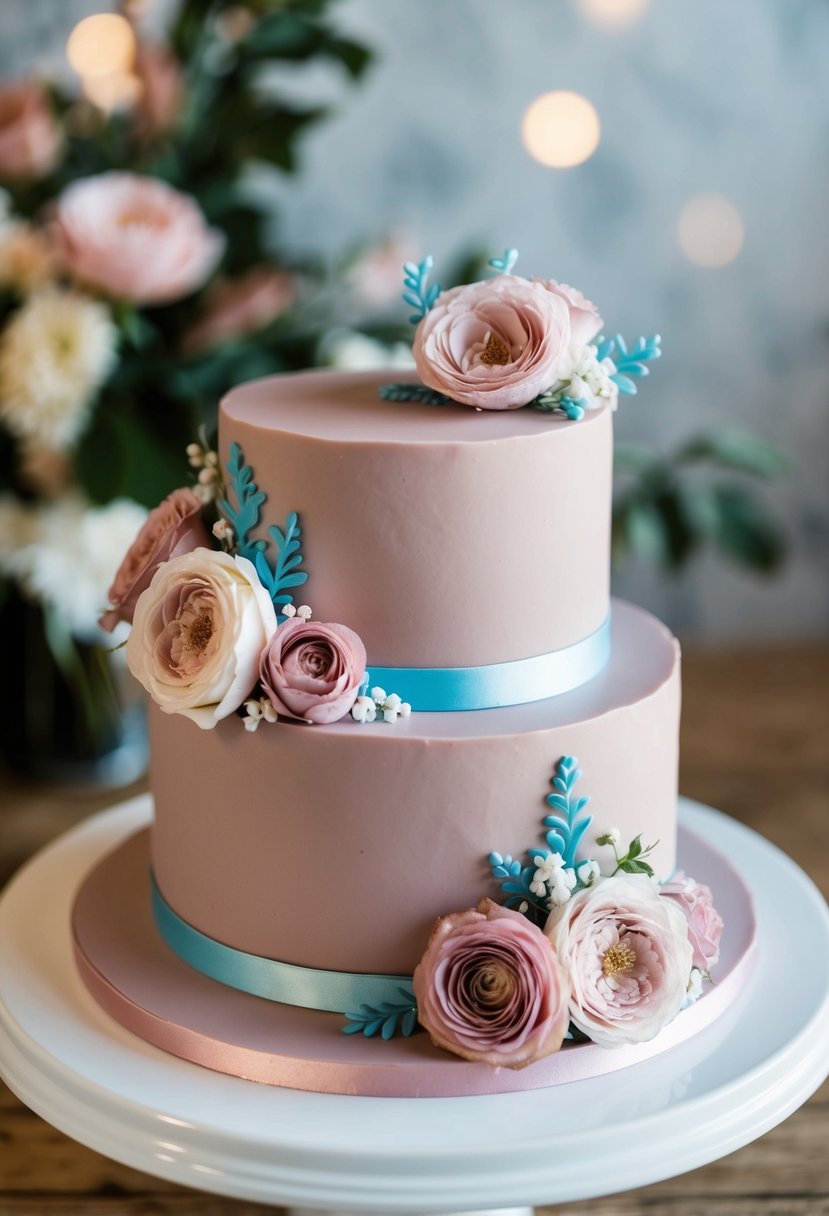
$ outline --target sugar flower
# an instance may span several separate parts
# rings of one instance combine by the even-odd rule
[[[596,307],[580,290],[551,279],[536,278],[532,281],[541,285],[564,301],[567,306],[570,320],[571,341],[574,346],[585,346],[597,336],[602,327],[602,319]]]
[[[719,946],[724,921],[714,906],[711,890],[706,886],[685,875],[683,871],[678,871],[670,881],[662,885],[660,894],[676,903],[686,918],[690,943],[693,950],[693,966],[706,974],[719,958]]]
[[[276,614],[271,600],[248,559],[199,547],[162,564],[136,604],[132,630],[126,645],[126,658],[130,669],[164,713],[182,713],[207,730],[236,710],[248,698],[257,681],[259,657],[276,630]]]
[[[324,624],[304,619],[298,610],[296,616],[281,624],[262,653],[259,671],[262,685],[278,713],[314,724],[329,724],[347,715],[356,701],[366,664],[366,651],[361,639],[354,631],[340,624]]]
[[[110,632],[120,620],[132,623],[138,598],[149,585],[156,571],[163,562],[200,547],[210,547],[208,533],[202,517],[202,503],[190,488],[183,488],[174,491],[150,513],[122,560],[108,593],[107,599],[111,607],[99,620],[102,628]]]
[[[59,195],[52,228],[62,264],[77,280],[97,288],[112,297],[127,299],[146,305],[159,305],[175,301],[200,288],[216,267],[224,249],[224,236],[217,230],[209,228],[196,200],[157,179],[124,172],[110,172],[77,180]]]
[[[568,902],[553,910],[544,929],[571,980],[570,1019],[585,1035],[604,1047],[649,1041],[679,1012],[685,1001],[692,960],[685,919],[675,902],[662,897],[652,880],[642,875],[619,874],[574,893]]]
[[[493,279],[451,289],[441,294],[417,326],[413,347],[417,369],[424,384],[458,402],[485,409],[511,409],[523,407],[558,381],[571,339],[570,315],[567,301],[541,283],[505,273]]]
[[[55,449],[72,445],[86,425],[93,398],[115,365],[118,333],[105,306],[79,294],[47,286],[31,296],[13,316],[0,337],[0,418],[18,439],[38,441]]]
[[[244,702],[245,715],[243,719],[245,729],[249,732],[255,732],[263,721],[272,724],[277,722],[278,716],[268,698],[262,697],[257,699],[250,699]]]
[[[548,899],[551,906],[567,902],[577,881],[573,868],[565,867],[564,859],[559,853],[542,851],[533,855],[532,860],[536,868],[530,883],[530,891],[537,896]]]
[[[484,898],[477,907],[438,919],[425,952],[416,969],[413,981],[419,1020],[437,1046],[465,1058],[499,1067],[521,1068],[559,1049],[567,1028],[569,984],[546,935],[522,915]]]

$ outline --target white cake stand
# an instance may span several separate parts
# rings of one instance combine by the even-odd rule
[[[73,894],[89,866],[148,820],[151,805],[145,796],[93,817],[42,851],[15,878],[0,901],[0,1074],[27,1105],[71,1137],[123,1163],[178,1183],[234,1197],[324,1211],[404,1213],[510,1209],[510,1205],[570,1201],[622,1191],[694,1169],[742,1146],[781,1122],[814,1092],[829,1070],[829,914],[814,885],[784,854],[747,828],[708,808],[684,801],[682,821],[740,862],[756,898],[760,951],[748,991],[717,1023],[674,1049],[623,1072],[532,1092],[452,1099],[381,1099],[318,1094],[273,1088],[212,1072],[163,1053],[122,1029],[93,1002],[74,970],[69,923]]]

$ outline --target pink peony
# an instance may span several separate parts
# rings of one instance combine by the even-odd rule
[[[565,302],[569,310],[572,344],[577,347],[588,345],[599,333],[603,324],[601,316],[593,303],[579,290],[551,279],[547,280],[536,278],[532,281],[540,284]]]
[[[204,314],[187,330],[183,340],[183,349],[190,353],[195,353],[234,339],[258,332],[291,306],[295,299],[296,287],[294,275],[260,264],[236,279],[217,282],[207,295]]]
[[[273,706],[280,713],[315,724],[328,724],[345,716],[354,704],[366,667],[366,649],[356,633],[341,624],[324,624],[292,618],[279,627],[261,657],[260,680]]]
[[[250,560],[199,547],[161,564],[135,606],[132,630],[125,646],[128,666],[163,712],[184,714],[206,730],[239,708],[256,685],[260,655],[276,628],[276,614],[271,600]]]
[[[458,402],[481,408],[498,410],[520,408],[556,383],[571,340],[568,303],[541,283],[510,275],[500,275],[490,280],[474,283],[444,292],[418,325],[413,346],[416,367],[424,384]]]
[[[0,180],[29,180],[41,178],[54,168],[60,154],[62,141],[59,129],[54,119],[44,90],[34,80],[0,87]]]
[[[437,921],[424,954],[413,973],[419,1020],[437,1046],[468,1059],[518,1069],[560,1049],[567,1028],[569,985],[547,937],[521,914],[483,898],[477,908],[445,916]]]
[[[200,547],[211,548],[211,541],[202,516],[203,505],[192,489],[184,488],[174,491],[159,505],[149,515],[123,560],[108,593],[108,599],[112,607],[99,620],[100,626],[110,633],[121,620],[132,624],[137,599],[149,585],[158,567],[164,562]]]
[[[113,297],[129,299],[139,304],[158,305],[177,300],[199,288],[214,270],[224,250],[224,235],[208,226],[196,201],[159,180],[124,172],[109,172],[79,180],[64,190],[57,201],[53,230],[58,253],[66,269],[79,280]]]
[[[723,928],[723,921],[713,904],[713,898],[710,889],[679,871],[670,881],[661,887],[661,895],[678,903],[687,920],[688,936],[693,952],[693,965],[706,973],[719,960],[719,944]]]
[[[621,873],[579,891],[552,912],[544,929],[571,980],[570,1017],[574,1024],[591,1039],[605,1048],[650,1041],[678,1013],[684,1003],[692,965],[692,955],[684,917],[673,901],[662,898],[654,881],[645,876]]]

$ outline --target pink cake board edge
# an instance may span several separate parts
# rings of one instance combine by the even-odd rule
[[[74,900],[72,923],[75,960],[82,980],[95,1001],[123,1027],[162,1050],[212,1070],[271,1085],[322,1093],[399,1098],[473,1096],[543,1088],[605,1075],[649,1059],[683,1043],[713,1024],[744,993],[756,956],[756,924],[752,894],[730,861],[700,836],[680,826],[679,861],[685,871],[710,886],[725,921],[721,958],[702,997],[649,1043],[609,1050],[590,1043],[570,1045],[522,1070],[497,1069],[465,1061],[435,1048],[424,1033],[388,1041],[343,1035],[341,1015],[298,1009],[241,993],[199,974],[176,957],[162,942],[152,920],[149,881],[149,829],[136,832],[96,864],[84,879]]]

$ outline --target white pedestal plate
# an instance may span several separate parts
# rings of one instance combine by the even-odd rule
[[[760,946],[755,971],[744,995],[712,1026],[663,1055],[606,1076],[524,1093],[445,1099],[365,1098],[277,1089],[215,1073],[165,1054],[122,1029],[97,1006],[75,973],[70,932],[70,908],[80,880],[98,859],[148,820],[151,805],[145,796],[95,816],[47,847],[17,875],[0,901],[0,1074],[24,1102],[67,1135],[128,1165],[179,1183],[225,1195],[327,1212],[421,1213],[506,1209],[511,1205],[569,1201],[621,1191],[691,1170],[739,1148],[781,1122],[811,1095],[829,1071],[829,913],[814,885],[786,856],[752,831],[719,813],[684,800],[681,820],[739,862],[755,897]]]

